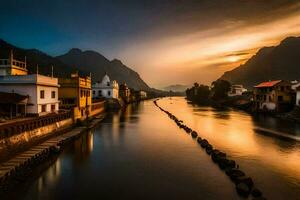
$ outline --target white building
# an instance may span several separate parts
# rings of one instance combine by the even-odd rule
[[[300,81],[298,80],[294,80],[290,82],[291,84],[291,89],[295,91],[296,95],[296,100],[295,104],[298,106],[300,106]]]
[[[26,114],[43,115],[49,113],[58,111],[59,107],[58,94],[58,87],[59,87],[57,78],[50,77],[37,74],[33,74],[31,75],[23,75],[13,76],[9,75],[7,76],[0,76],[0,91],[10,93],[17,93],[28,97],[28,103],[26,107]]]
[[[147,93],[146,92],[141,90],[140,92],[139,90],[139,95],[141,99],[146,99],[147,97]]]
[[[15,75],[27,75],[28,72],[26,64],[26,56],[24,60],[25,61],[21,61],[14,59],[13,51],[11,51],[10,54],[9,58],[4,59],[0,59],[0,76]]]
[[[233,96],[237,96],[241,95],[248,90],[242,86],[244,85],[239,85],[235,84],[237,85],[232,85],[230,91],[228,92],[228,96],[232,97]]]
[[[98,82],[92,85],[92,88],[93,98],[105,97],[106,98],[113,98],[117,99],[119,96],[119,87],[118,83],[114,80],[115,81],[110,81],[110,79],[108,75],[106,73],[101,82]]]
[[[299,86],[295,89],[296,91],[296,105],[299,106],[300,106],[300,86]]]
[[[298,80],[292,80],[294,81],[290,81],[291,85],[291,90],[292,88],[295,92],[297,89],[300,85],[300,81]]]

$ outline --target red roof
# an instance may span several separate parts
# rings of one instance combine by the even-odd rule
[[[283,80],[277,80],[273,81],[263,82],[253,87],[257,88],[268,87],[272,87],[277,84],[281,82]]]

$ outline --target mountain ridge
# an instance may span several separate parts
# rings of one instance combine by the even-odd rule
[[[130,87],[134,89],[140,89],[150,91],[151,89],[142,79],[138,73],[133,70],[122,63],[119,59],[115,59],[111,60],[111,61],[99,53],[95,51],[89,50],[83,51],[77,48],[73,49],[64,54],[56,57],[56,58],[65,64],[75,66],[79,69],[87,73],[91,72],[93,77],[93,82],[101,81],[103,76],[107,74],[113,79],[121,83],[126,83]]]
[[[185,92],[187,88],[191,87],[187,85],[177,84],[173,84],[168,86],[167,86],[163,88],[161,88],[165,91],[181,92]]]
[[[125,82],[130,87],[137,90],[156,91],[155,89],[149,87],[141,78],[139,74],[130,68],[125,65],[121,61],[117,59],[109,60],[104,56],[97,52],[92,50],[88,50],[84,51],[78,48],[71,48],[68,52],[64,54],[59,56],[53,57],[39,50],[34,48],[30,49],[21,48],[11,44],[0,38],[0,54],[1,58],[8,58],[11,50],[14,52],[14,57],[20,60],[24,60],[26,55],[27,65],[29,73],[36,73],[38,65],[39,73],[45,75],[50,75],[52,71],[52,65],[55,77],[69,77],[71,73],[78,71],[82,75],[88,75],[91,71],[92,75],[93,82],[100,81],[106,72],[113,80],[117,80],[120,84]]]
[[[259,83],[265,81],[280,79],[287,80],[296,80],[300,79],[300,37],[288,37],[283,40],[278,45],[269,47],[264,47],[262,48],[244,64],[241,65],[230,71],[225,72],[220,78],[221,79],[227,80],[234,84],[243,84],[245,87],[250,88]]]

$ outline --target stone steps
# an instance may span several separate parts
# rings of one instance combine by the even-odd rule
[[[19,167],[24,166],[29,163],[38,158],[47,152],[50,152],[51,147],[53,146],[57,146],[66,141],[77,136],[87,129],[84,127],[78,127],[64,134],[50,139],[42,143],[35,146],[34,146],[28,150],[17,155],[13,158],[5,162],[0,164],[0,181],[6,178],[14,173]]]

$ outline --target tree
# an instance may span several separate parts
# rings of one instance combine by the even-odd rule
[[[188,88],[186,91],[187,99],[188,99],[195,102],[200,103],[207,101],[209,99],[210,91],[209,86],[203,85],[199,85],[198,83],[194,83],[194,86],[192,88]]]
[[[209,86],[204,85],[200,85],[197,89],[197,91],[196,100],[200,101],[203,100],[207,100],[209,98],[210,92]]]
[[[228,97],[228,92],[230,91],[231,83],[225,80],[217,79],[219,80],[217,80],[213,82],[212,81],[211,87],[212,85],[212,98],[216,100],[224,99],[224,98]]]

